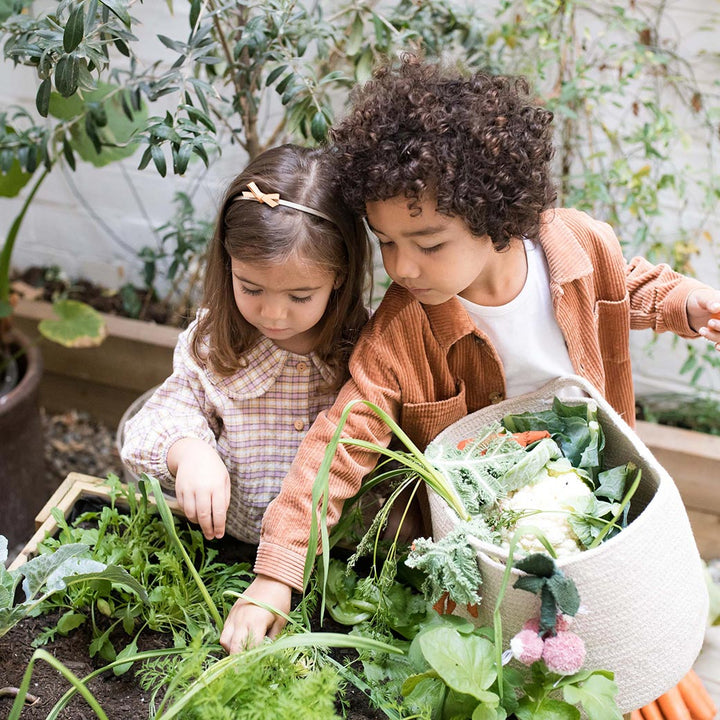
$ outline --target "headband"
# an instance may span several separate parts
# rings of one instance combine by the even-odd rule
[[[335,224],[333,220],[327,215],[320,211],[303,205],[280,199],[279,193],[264,193],[260,191],[255,182],[250,182],[247,186],[250,191],[243,191],[242,195],[235,196],[234,200],[249,200],[256,201],[262,204],[266,204],[271,208],[280,205],[288,207],[308,213],[319,217]]]

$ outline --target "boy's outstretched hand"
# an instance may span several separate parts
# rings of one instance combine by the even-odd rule
[[[233,654],[257,645],[266,637],[275,638],[286,624],[286,619],[252,603],[244,597],[237,600],[227,616],[219,642],[228,653]],[[258,575],[245,592],[245,597],[254,599],[287,615],[290,611],[292,590],[290,586],[266,576]]]
[[[699,289],[692,292],[687,299],[686,308],[688,321],[691,327],[703,337],[715,344],[716,350],[720,351],[720,291],[708,289]]]

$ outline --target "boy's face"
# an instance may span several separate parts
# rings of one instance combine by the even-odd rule
[[[502,253],[495,253],[489,236],[479,237],[472,235],[466,223],[458,217],[450,217],[437,212],[435,198],[428,198],[419,204],[422,212],[413,216],[407,206],[408,200],[402,196],[386,200],[368,202],[366,206],[368,227],[377,237],[386,271],[392,280],[406,288],[423,304],[438,305],[458,294],[480,304],[484,298],[476,293],[488,280],[492,281],[498,258]]]

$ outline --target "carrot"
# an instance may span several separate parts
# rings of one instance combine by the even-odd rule
[[[683,699],[691,714],[692,720],[712,720],[718,711],[712,698],[695,671],[691,669],[680,681],[677,686]]]
[[[433,606],[433,609],[441,615],[446,613],[447,602],[449,597],[447,590],[440,597]]]
[[[657,702],[666,720],[692,720],[691,715],[683,699],[677,686],[675,686],[659,697],[656,702]]]
[[[469,614],[474,618],[478,618],[479,612],[477,603],[467,603],[466,608]]]
[[[658,705],[657,701],[654,701],[640,708],[640,712],[644,720],[664,720],[664,717]]]
[[[541,439],[551,437],[551,434],[546,430],[531,430],[528,431],[512,433],[512,438],[522,446],[525,447]],[[475,442],[475,438],[469,438],[459,442],[457,445],[457,450],[462,450],[470,443]],[[504,435],[492,435],[486,438],[485,442],[488,442],[498,437],[502,437]]]

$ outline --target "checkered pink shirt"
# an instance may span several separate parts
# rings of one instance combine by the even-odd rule
[[[318,413],[332,405],[335,395],[318,389],[322,382],[330,379],[327,368],[314,353],[304,356],[280,349],[264,336],[247,356],[248,366],[228,377],[217,375],[204,363],[198,363],[190,353],[190,344],[196,325],[195,321],[179,337],[174,354],[173,373],[156,391],[141,410],[126,425],[122,459],[135,473],[145,472],[158,478],[165,488],[172,490],[175,482],[166,465],[167,452],[174,442],[185,437],[201,438],[216,449],[227,467],[233,485],[227,519],[227,532],[241,541],[258,543],[262,518],[268,504],[277,494],[301,441]]]

